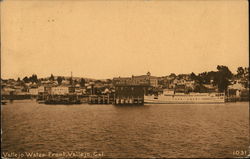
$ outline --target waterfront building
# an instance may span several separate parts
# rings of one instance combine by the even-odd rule
[[[242,81],[236,80],[232,82],[234,83],[233,84],[228,86],[228,92],[229,96],[231,96],[240,97],[242,92],[242,91],[246,90],[246,89],[241,82]]]
[[[132,78],[124,78],[118,77],[120,78],[114,78],[115,96],[115,104],[121,105],[126,104],[136,104],[143,105],[144,103],[144,94],[147,94],[148,88],[150,84],[149,83],[149,82],[150,81],[143,78],[135,80],[133,75]]]
[[[58,86],[56,87],[52,87],[51,90],[51,94],[54,95],[65,95],[69,93],[69,87],[63,86]]]
[[[15,92],[15,94],[19,95],[22,94],[22,86],[14,86]]]
[[[43,86],[39,86],[38,89],[38,93],[44,93],[45,91],[45,87]]]
[[[2,89],[1,92],[2,95],[8,95],[13,94],[14,91],[15,93],[15,89],[14,88],[6,87]]]
[[[143,105],[144,103],[144,96],[145,90],[143,86],[141,85],[116,85],[115,88],[115,104],[119,105],[132,104],[136,104]]]
[[[38,88],[29,88],[29,94],[32,95],[38,95]]]

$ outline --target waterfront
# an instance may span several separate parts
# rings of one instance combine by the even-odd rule
[[[19,153],[26,152],[35,152],[44,153],[51,152],[55,153],[70,152],[94,152],[103,153],[104,157],[141,157],[145,158],[150,157],[166,157],[170,158],[177,157],[235,157],[232,152],[244,150],[248,151],[249,139],[249,103],[201,104],[196,104],[190,105],[186,104],[180,105],[175,104],[163,105],[125,106],[103,105],[90,105],[86,104],[76,105],[50,105],[38,104],[34,101],[28,100],[19,100],[2,106],[2,151]]]

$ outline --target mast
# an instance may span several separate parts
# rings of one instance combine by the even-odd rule
[[[73,79],[72,70],[71,72],[71,79],[72,83],[71,81],[71,85],[73,88]]]

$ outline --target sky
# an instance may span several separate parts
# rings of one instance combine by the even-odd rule
[[[248,67],[249,60],[248,29],[248,3],[244,0],[221,0],[217,1],[211,0],[188,1],[156,0],[129,1],[123,0],[96,0],[92,1],[86,0],[76,0],[72,1],[64,0],[41,1],[35,0],[10,0],[1,2],[1,78],[22,78],[36,73],[39,77],[47,77],[51,75],[70,76],[70,72],[73,71],[73,76],[103,79],[121,76],[125,77],[146,74],[149,70],[153,76],[165,76],[171,73],[200,73],[206,71],[216,71],[217,65],[227,65],[232,72],[236,72],[238,66]]]

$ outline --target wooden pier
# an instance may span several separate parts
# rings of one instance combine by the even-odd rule
[[[88,103],[91,104],[113,104],[114,102],[114,97],[108,94],[109,95],[90,95],[88,99]]]

